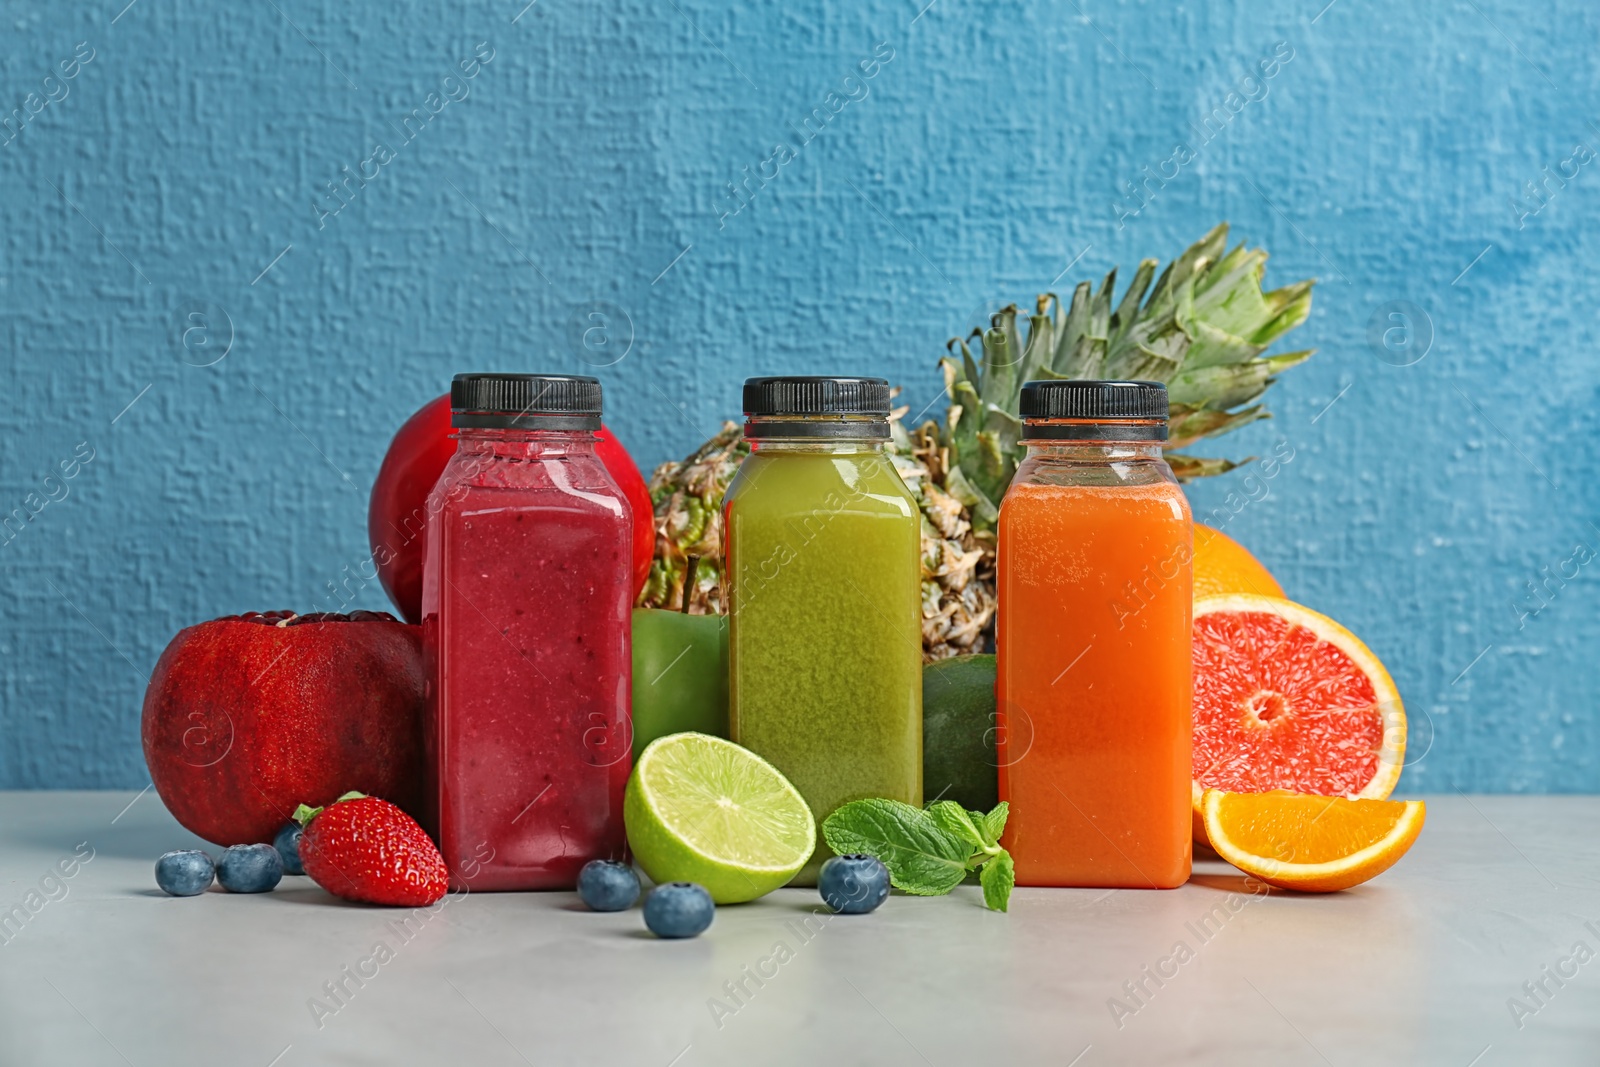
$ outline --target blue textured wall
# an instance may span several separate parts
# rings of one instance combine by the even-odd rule
[[[915,409],[938,401],[941,343],[994,304],[1180,249],[1220,218],[1273,252],[1269,281],[1321,278],[1312,318],[1291,340],[1322,350],[1270,393],[1278,418],[1222,442],[1232,456],[1289,444],[1295,457],[1265,484],[1233,477],[1193,489],[1198,512],[1229,507],[1227,529],[1257,551],[1293,595],[1349,624],[1390,664],[1413,714],[1419,760],[1403,783],[1410,790],[1593,791],[1597,787],[1599,504],[1594,462],[1600,129],[1593,4],[1467,0],[1402,9],[1368,0],[1144,4],[879,0],[725,5],[696,0],[409,5],[108,0],[95,4],[0,4],[0,247],[0,512],[48,503],[5,545],[0,604],[0,786],[137,786],[146,780],[137,740],[143,679],[169,637],[186,623],[243,609],[328,608],[327,585],[363,559],[366,492],[392,428],[459,369],[582,369],[631,349],[605,375],[611,422],[645,466],[686,452],[737,408],[738,382],[751,373],[864,370],[903,382]],[[574,343],[595,301],[613,308],[609,349]],[[726,192],[746,167],[772,176],[741,211]],[[819,105],[830,120],[804,145],[795,127]],[[1186,165],[1167,163],[1180,140],[1195,151]]]

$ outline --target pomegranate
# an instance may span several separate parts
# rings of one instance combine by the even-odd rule
[[[155,666],[143,703],[142,735],[145,758],[156,791],[178,822],[199,836],[220,846],[269,842],[301,803],[328,805],[351,789],[389,800],[415,816],[422,796],[422,733],[425,675],[419,629],[382,612],[310,613],[275,611],[223,617],[183,629],[170,643]]]

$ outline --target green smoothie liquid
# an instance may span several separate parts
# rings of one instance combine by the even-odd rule
[[[922,799],[919,511],[889,459],[869,444],[762,442],[742,465],[727,494],[728,572],[730,579],[730,727],[732,739],[772,762],[803,794],[819,824],[817,853],[793,884],[814,884],[818,868],[830,854],[821,836],[820,823],[841,804],[865,797],[887,797],[920,806]]]

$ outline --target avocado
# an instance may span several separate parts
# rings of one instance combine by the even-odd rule
[[[923,786],[925,802],[950,799],[970,810],[989,812],[998,802],[997,763],[995,752],[996,656],[989,654],[957,656],[926,664],[923,671]]]

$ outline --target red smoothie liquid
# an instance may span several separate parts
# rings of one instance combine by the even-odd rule
[[[573,888],[582,865],[593,859],[624,857],[623,792],[631,764],[630,690],[631,542],[629,505],[593,451],[592,433],[497,430],[460,430],[459,448],[431,497],[422,622],[430,662],[429,797],[431,826],[456,889],[501,890]]]

